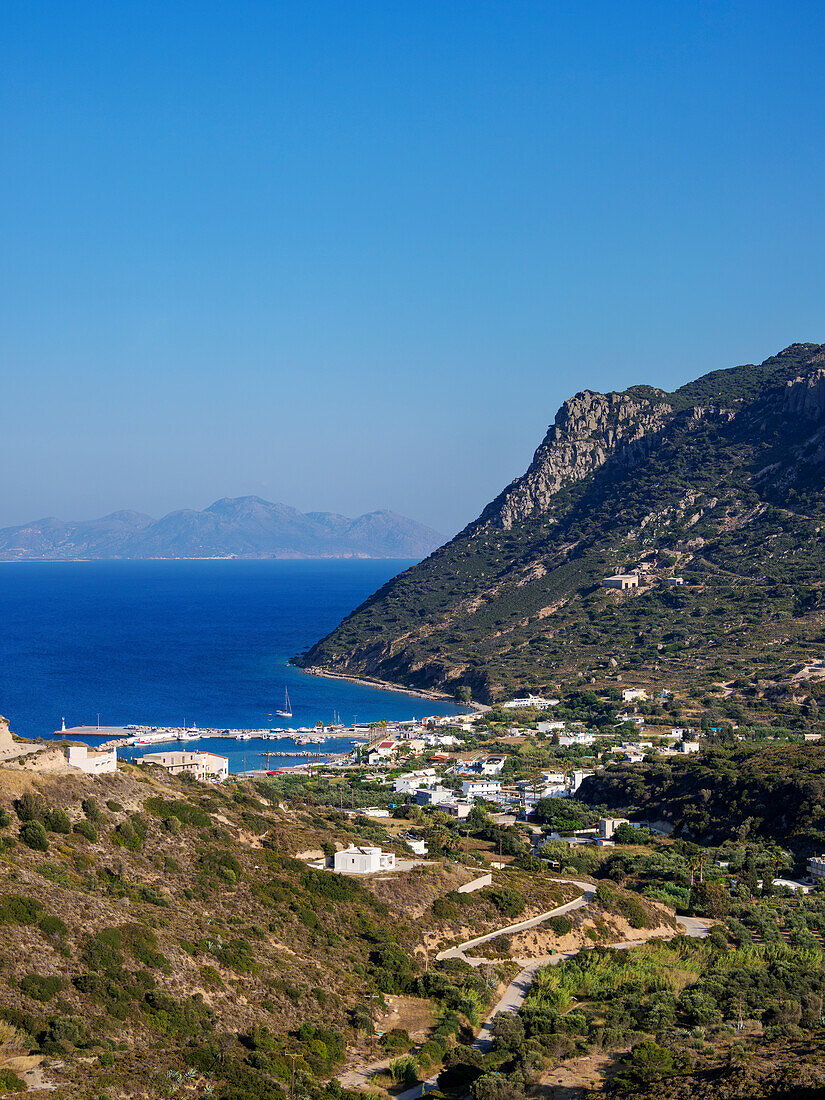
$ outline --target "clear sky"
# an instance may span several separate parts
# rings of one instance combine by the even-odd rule
[[[643,381],[671,388],[705,371],[764,358],[793,341],[825,341],[825,6],[820,1],[764,2],[358,0],[237,2],[26,0],[0,9],[0,526],[46,515],[84,519],[126,506],[154,514],[244,493],[349,515],[387,506],[452,534],[526,466],[561,400],[582,388],[615,389]]]

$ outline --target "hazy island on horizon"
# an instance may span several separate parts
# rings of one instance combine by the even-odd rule
[[[422,558],[441,545],[443,538],[431,528],[388,510],[378,510],[353,518],[331,512],[302,512],[288,505],[269,502],[254,496],[220,499],[204,510],[180,509],[157,519],[135,511],[117,511],[96,520],[66,521],[51,517],[0,529],[0,561],[56,561],[61,560],[246,558],[250,559],[329,558]]]

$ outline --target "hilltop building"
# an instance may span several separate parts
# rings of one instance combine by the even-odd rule
[[[639,587],[639,575],[634,573],[632,574],[617,574],[603,578],[602,582],[602,586],[606,588],[624,590]]]
[[[391,852],[383,852],[380,847],[350,845],[347,849],[334,853],[334,870],[337,872],[355,874],[367,874],[382,870],[391,870],[395,868],[395,854]]]

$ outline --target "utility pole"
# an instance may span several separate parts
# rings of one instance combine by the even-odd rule
[[[291,1074],[290,1096],[290,1100],[295,1100],[295,1060],[298,1054],[290,1053],[286,1056],[292,1059]]]

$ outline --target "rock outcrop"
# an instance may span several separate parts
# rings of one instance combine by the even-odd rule
[[[590,476],[615,455],[627,466],[635,465],[647,451],[652,440],[673,415],[673,408],[665,402],[638,400],[625,393],[604,394],[584,390],[563,404],[525,474],[516,480],[484,510],[478,521],[479,525],[490,524],[508,530],[531,515],[549,510],[554,496],[565,486]]]

